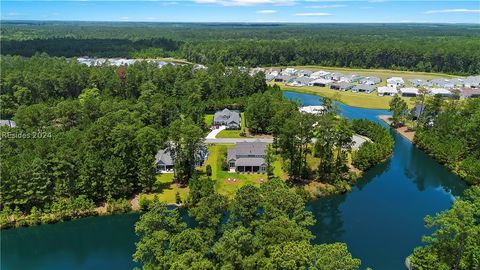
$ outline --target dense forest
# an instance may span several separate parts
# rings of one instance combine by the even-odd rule
[[[480,99],[460,100],[445,100],[438,96],[421,101],[425,107],[422,115],[417,120],[417,130],[414,139],[415,144],[454,171],[470,184],[480,184]]]
[[[273,178],[262,184],[259,188],[252,185],[246,185],[239,189],[231,202],[225,196],[215,193],[211,179],[194,179],[198,184],[193,187],[190,194],[188,214],[196,225],[188,224],[182,218],[178,209],[169,209],[163,204],[157,201],[152,202],[134,227],[141,240],[137,243],[134,259],[142,263],[145,269],[293,269],[352,270],[360,268],[360,260],[353,258],[344,243],[322,244],[311,244],[314,237],[309,229],[315,222],[312,213],[305,210],[305,203],[301,195],[293,191],[281,180]]]
[[[31,56],[37,52],[45,52],[50,55],[71,57],[87,55],[101,57],[133,57],[150,58],[170,56],[186,59],[195,63],[211,64],[219,62],[228,66],[314,65],[367,68],[382,68],[457,74],[480,74],[480,32],[477,25],[368,24],[292,24],[203,24],[131,23],[106,23],[26,22],[11,22],[2,24],[2,54]]]
[[[213,66],[207,70],[193,70],[191,66],[170,66],[160,69],[154,65],[141,63],[126,67],[87,67],[74,61],[37,55],[31,58],[2,57],[1,99],[2,117],[13,118],[19,127],[12,129],[2,126],[1,154],[2,180],[0,184],[2,209],[7,212],[15,209],[28,212],[34,207],[46,212],[60,201],[81,197],[81,206],[86,199],[95,202],[128,197],[139,191],[151,191],[155,189],[155,176],[154,155],[162,147],[166,147],[166,141],[173,142],[172,151],[185,151],[176,153],[179,166],[176,171],[179,183],[186,180],[192,175],[192,149],[204,139],[204,111],[221,102],[226,106],[243,106],[247,97],[254,93],[264,92],[267,88],[263,76],[251,76],[236,69],[226,69],[220,66]]]

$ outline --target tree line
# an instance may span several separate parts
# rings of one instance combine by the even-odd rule
[[[135,261],[141,262],[144,269],[322,269],[326,270],[341,269],[351,270],[360,268],[360,260],[352,257],[344,243],[322,244],[312,244],[314,237],[308,228],[315,223],[312,213],[305,210],[305,203],[301,195],[291,190],[281,179],[271,178],[257,187],[250,185],[242,186],[230,202],[225,196],[216,193],[210,179],[194,177],[191,181],[200,183],[191,187],[189,201],[188,216],[195,221],[195,225],[185,222],[178,208],[170,209],[163,204],[155,200],[149,204],[148,209],[136,224],[135,229],[140,238],[133,256]]]
[[[183,58],[196,63],[211,64],[220,62],[229,66],[258,66],[315,65],[362,68],[380,68],[432,72],[440,72],[463,75],[480,73],[480,55],[477,49],[480,45],[478,26],[448,25],[403,25],[387,24],[383,25],[367,24],[360,25],[350,24],[317,24],[307,25],[273,24],[269,25],[199,24],[109,23],[42,23],[16,24],[11,22],[2,26],[2,54],[16,54],[29,57],[37,52],[44,52],[54,56],[82,56],[87,53],[92,56],[155,57],[173,56]]]

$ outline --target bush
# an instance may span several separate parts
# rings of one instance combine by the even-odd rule
[[[206,165],[206,172],[207,176],[212,176],[212,169],[211,165],[207,164],[209,165]]]

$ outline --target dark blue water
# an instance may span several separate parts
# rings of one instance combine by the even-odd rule
[[[354,256],[361,259],[364,267],[389,270],[404,269],[404,258],[410,254],[414,247],[421,244],[421,237],[428,232],[423,225],[423,216],[432,215],[450,207],[455,196],[460,196],[466,187],[461,180],[398,134],[392,131],[395,141],[394,153],[390,159],[366,172],[350,193],[318,200],[307,206],[314,214],[318,222],[312,229],[318,243],[341,241],[346,243]],[[136,266],[131,259],[135,248],[134,243],[137,239],[134,233],[134,224],[139,215],[119,215],[106,217],[95,217],[69,222],[3,231],[1,237],[1,269],[131,269]],[[388,114],[388,111],[356,108],[337,103],[344,116],[350,118],[366,118],[383,124],[376,115]],[[288,98],[298,100],[305,105],[321,105],[319,96],[289,92],[284,92]]]

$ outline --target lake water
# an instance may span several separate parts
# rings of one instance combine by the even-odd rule
[[[414,247],[420,245],[422,235],[428,233],[423,224],[423,217],[450,208],[455,196],[460,196],[466,187],[461,180],[398,134],[392,131],[395,141],[394,153],[390,159],[366,172],[350,193],[318,200],[307,205],[308,209],[314,213],[318,223],[312,228],[317,243],[341,241],[347,243],[351,253],[362,260],[362,267],[391,270],[404,269],[404,258],[410,254]],[[135,247],[134,223],[139,217],[135,214],[101,217],[93,217],[69,222],[3,231],[1,237],[1,269],[131,269],[137,265],[131,260]],[[343,116],[350,118],[366,118],[383,124],[376,115],[389,114],[384,110],[374,110],[351,107],[338,103]],[[320,97],[313,95],[290,92],[284,92],[288,98],[298,100],[305,105],[321,105]]]

